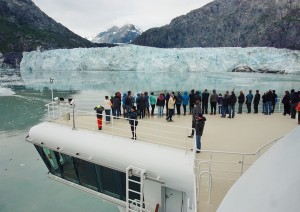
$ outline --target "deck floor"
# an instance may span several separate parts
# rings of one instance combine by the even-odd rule
[[[214,160],[215,163],[211,164],[212,182],[211,202],[208,204],[208,175],[201,176],[200,189],[200,197],[198,201],[198,211],[206,211],[204,212],[216,211],[223,198],[229,189],[233,184],[241,175],[241,161],[243,161],[243,170],[245,170],[257,159],[258,155],[243,157],[238,154],[211,153],[211,151],[246,153],[253,153],[262,146],[277,138],[286,134],[297,126],[297,122],[288,116],[284,116],[280,113],[276,113],[271,115],[242,113],[244,114],[237,114],[234,119],[222,118],[218,115],[204,115],[207,119],[201,141],[202,145],[202,150],[200,154],[197,153],[196,166],[202,161],[207,161]],[[168,145],[188,151],[192,148],[194,139],[186,137],[191,133],[191,125],[192,115],[175,115],[172,122],[167,122],[164,116],[162,119],[155,116],[139,119],[139,123],[137,127],[137,141],[156,142],[162,145]],[[112,119],[112,123],[108,124],[105,123],[105,118],[103,118],[103,129],[98,133],[105,133],[124,137],[131,138],[130,126],[127,119]],[[76,128],[83,128],[98,131],[96,115],[78,115],[76,118]],[[72,126],[73,122],[64,120],[61,117],[54,122],[65,124]],[[200,164],[198,171],[209,169],[204,164]]]

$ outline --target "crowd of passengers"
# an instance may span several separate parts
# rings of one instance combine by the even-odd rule
[[[157,107],[158,112],[157,116],[161,118],[164,116],[164,109],[166,112],[166,117],[167,121],[173,121],[171,116],[175,115],[175,110],[177,115],[181,115],[183,110],[183,115],[187,115],[187,111],[189,108],[189,114],[192,114],[196,101],[200,102],[201,114],[208,114],[208,107],[210,102],[210,115],[216,115],[216,113],[221,114],[221,118],[225,118],[228,114],[228,118],[235,118],[235,110],[236,104],[238,109],[237,114],[242,114],[244,103],[247,108],[247,113],[251,113],[252,107],[253,106],[254,113],[258,113],[258,108],[261,103],[262,107],[262,112],[266,115],[271,115],[274,111],[279,98],[275,90],[270,90],[265,92],[261,95],[258,89],[254,92],[254,95],[250,89],[246,95],[242,90],[237,96],[234,91],[227,91],[222,95],[221,93],[217,94],[216,89],[212,90],[210,94],[206,88],[203,92],[192,89],[189,94],[187,91],[182,92],[169,92],[165,93],[161,92],[157,98],[152,91],[149,96],[148,92],[137,93],[134,97],[131,91],[122,94],[116,91],[115,95],[110,98],[110,102],[105,109],[106,114],[110,116],[110,109],[112,109],[112,114],[114,118],[120,117],[122,113],[125,118],[129,117],[127,111],[131,110],[132,106],[136,106],[138,116],[141,120],[146,117],[154,116],[155,107]],[[300,95],[300,91],[296,92],[293,88],[291,91],[285,91],[284,95],[281,102],[283,105],[283,115],[290,115],[292,119],[296,119],[296,111],[298,111],[298,124],[300,124],[300,110],[299,105]]]

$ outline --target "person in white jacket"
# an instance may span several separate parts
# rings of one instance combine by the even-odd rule
[[[106,124],[109,124],[110,122],[111,104],[112,106],[110,99],[109,101],[109,97],[107,96],[105,96],[105,98],[103,102],[103,106],[105,110]]]
[[[167,121],[172,122],[173,122],[172,117],[174,113],[175,101],[173,92],[170,96],[168,103],[168,111],[169,109],[168,116],[166,118]]]

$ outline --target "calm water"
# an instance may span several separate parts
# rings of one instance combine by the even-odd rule
[[[113,212],[118,210],[115,205],[103,201],[91,195],[50,179],[47,176],[47,169],[32,144],[27,143],[25,139],[30,127],[42,121],[46,111],[45,104],[51,101],[51,91],[47,89],[32,90],[24,87],[20,75],[14,70],[0,70],[0,211],[17,212],[21,212],[28,211],[32,212],[49,211],[94,211]],[[85,99],[103,99],[104,95],[111,95],[118,90],[124,91],[131,90],[135,93],[138,91],[147,90],[159,91],[162,90],[173,90],[178,91],[189,90],[192,88],[206,88],[210,90],[215,88],[219,91],[230,90],[234,88],[238,90],[256,89],[267,90],[271,88],[276,88],[279,95],[286,89],[290,90],[291,88],[300,89],[300,80],[299,76],[284,75],[276,75],[236,73],[212,73],[208,74],[202,73],[192,73],[188,76],[181,73],[163,74],[126,73],[122,72],[121,76],[119,73],[109,73],[109,76],[102,76],[106,73],[100,73],[106,83],[96,83],[88,84],[89,82],[82,80],[78,86],[82,88],[80,92],[70,91],[66,92],[55,90],[53,96],[66,97],[71,97]],[[127,80],[122,79],[122,74],[125,74]]]
[[[64,211],[72,211],[76,212],[89,211],[95,211],[112,212],[119,211],[115,205],[104,201],[91,195],[71,187],[57,182],[47,177],[47,169],[35,149],[33,145],[26,142],[25,138],[30,127],[38,123],[42,120],[45,113],[45,109],[44,105],[49,102],[51,94],[48,90],[42,92],[25,89],[23,86],[9,86],[16,94],[12,96],[0,96],[0,196],[0,212],[17,212]],[[74,92],[55,92],[60,96],[66,96],[77,95]]]

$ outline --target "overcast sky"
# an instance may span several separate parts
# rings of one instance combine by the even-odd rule
[[[75,33],[83,37],[94,36],[100,32],[105,31],[109,28],[115,25],[117,26],[121,26],[125,24],[134,24],[144,31],[150,28],[162,26],[170,23],[172,19],[178,16],[186,14],[192,10],[197,9],[213,0],[33,0],[34,3],[44,12],[56,21],[62,24]]]

